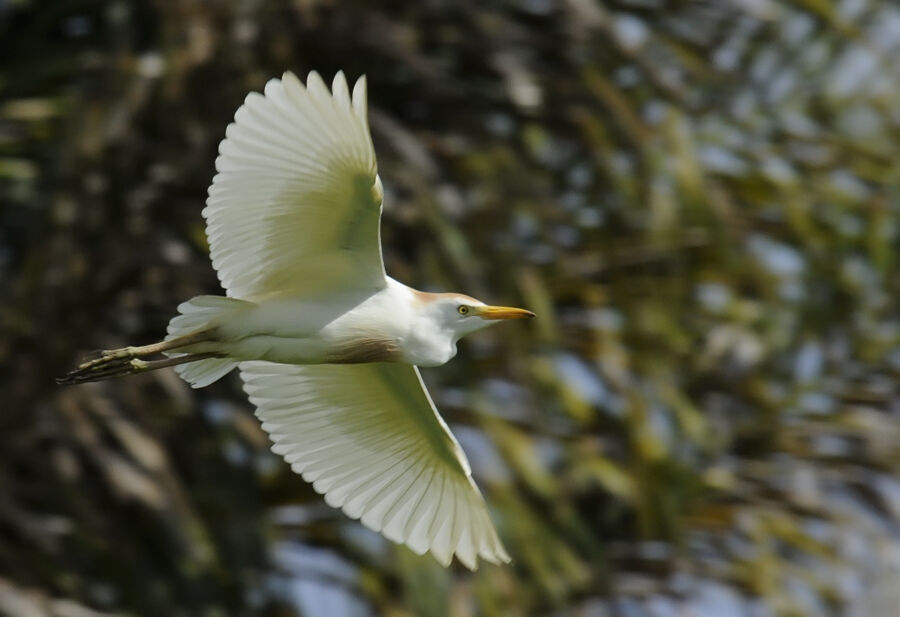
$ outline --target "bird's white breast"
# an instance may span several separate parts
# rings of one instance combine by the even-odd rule
[[[419,366],[437,366],[445,363],[456,355],[456,346],[451,333],[440,328],[427,318],[420,300],[412,289],[388,277],[387,287],[369,298],[328,327],[337,340],[348,342],[368,336],[383,337],[395,342],[400,356],[397,360]]]

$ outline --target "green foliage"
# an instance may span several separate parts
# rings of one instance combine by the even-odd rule
[[[698,2],[567,1],[387,3],[361,2],[162,3],[89,0],[71,3],[0,3],[0,458],[0,614],[66,614],[59,606],[89,605],[104,613],[154,615],[322,614],[326,593],[350,614],[460,615],[742,615],[894,615],[898,558],[898,374],[900,367],[897,255],[900,202],[900,67],[900,10],[890,1]],[[223,130],[245,94],[286,69],[369,75],[372,130],[386,193],[383,240],[390,274],[419,288],[459,291],[538,312],[536,321],[493,329],[464,342],[458,359],[425,375],[439,406],[458,433],[514,561],[510,567],[448,571],[385,542],[332,510],[271,453],[236,379],[194,392],[167,372],[83,388],[57,389],[51,384],[84,350],[157,339],[179,300],[218,289],[208,262],[200,212]]]

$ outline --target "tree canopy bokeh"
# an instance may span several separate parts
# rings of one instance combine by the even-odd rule
[[[390,2],[379,0],[80,0],[68,2],[0,1],[0,614],[17,616],[199,615],[588,616],[592,617],[893,616],[900,598],[900,392],[900,280],[897,269],[900,166],[900,7],[890,0],[518,0]],[[201,212],[223,131],[245,94],[286,70],[368,75],[371,128],[386,192],[383,238],[389,274],[420,289],[460,291],[495,302],[530,307],[539,318],[472,335],[450,364],[424,373],[437,404],[461,441],[514,563],[470,573],[396,547],[328,506],[270,450],[235,376],[195,392],[169,371],[82,387],[59,388],[52,382],[90,350],[156,341],[180,300],[219,289],[208,259]]]

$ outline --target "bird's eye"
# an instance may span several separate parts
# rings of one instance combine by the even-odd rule
[[[459,314],[464,316],[469,314],[469,307],[465,305],[460,305],[457,310]]]

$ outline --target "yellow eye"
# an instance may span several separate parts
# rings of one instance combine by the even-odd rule
[[[469,308],[469,307],[464,305],[460,305],[457,310],[459,314],[464,316],[468,314],[470,309]]]

